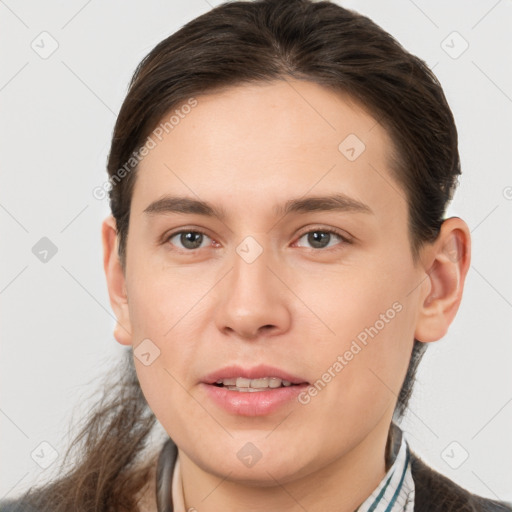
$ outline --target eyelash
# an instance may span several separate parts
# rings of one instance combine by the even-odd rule
[[[309,233],[316,232],[332,234],[340,238],[341,242],[340,246],[341,245],[352,244],[352,240],[345,235],[338,231],[333,228],[313,228],[302,233],[297,237],[297,241]],[[211,238],[204,232],[198,229],[183,229],[172,233],[164,237],[164,243],[169,243],[171,239],[177,235],[185,233],[196,233]],[[324,251],[335,250],[335,247],[327,247],[325,248],[306,248],[313,251]],[[177,250],[183,252],[188,253],[192,253],[198,250],[206,247],[191,249],[187,249],[177,248]]]

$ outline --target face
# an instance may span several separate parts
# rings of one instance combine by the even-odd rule
[[[140,163],[132,198],[125,275],[128,314],[125,322],[134,348],[136,368],[143,392],[156,417],[179,447],[182,456],[207,472],[264,485],[271,475],[282,482],[316,471],[354,452],[365,439],[385,437],[410,357],[418,315],[420,282],[425,270],[413,263],[408,235],[408,210],[403,190],[391,174],[392,143],[382,125],[346,97],[312,83],[279,81],[269,84],[234,87],[219,93],[196,97],[197,104],[165,133]]]

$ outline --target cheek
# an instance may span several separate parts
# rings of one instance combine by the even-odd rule
[[[413,338],[410,326],[410,314],[405,305],[395,302],[388,303],[388,296],[381,302],[375,299],[362,302],[350,299],[332,310],[339,313],[325,318],[338,335],[329,340],[328,336],[322,339],[323,347],[307,348],[309,364],[314,367],[313,373],[316,377],[303,399],[302,403],[308,418],[319,418],[318,425],[322,432],[322,438],[332,440],[332,445],[329,449],[335,450],[340,436],[361,435],[380,422],[383,418],[392,414],[408,365]]]
[[[311,267],[300,271],[289,277],[294,284],[294,293],[304,301],[296,311],[303,311],[302,320],[324,334],[320,342],[324,347],[335,346],[337,351],[350,344],[351,340],[358,338],[363,342],[368,338],[393,338],[398,325],[411,322],[409,316],[402,313],[408,309],[410,300],[406,291],[414,278],[405,275],[406,269],[400,270],[389,264],[386,269],[382,263],[373,266],[363,263],[330,270]],[[396,340],[400,341],[401,337],[396,335]]]
[[[131,317],[135,364],[141,388],[148,404],[166,431],[181,439],[181,433],[199,420],[205,421],[204,412],[190,396],[191,372],[197,359],[197,340],[201,340],[200,333],[202,326],[200,319],[202,310],[199,302],[201,290],[195,291],[174,279],[163,279],[145,279],[144,283],[132,288],[129,305]],[[148,351],[152,359],[149,365],[143,353]]]
[[[187,324],[188,329],[198,325],[198,317],[202,309],[202,299],[212,287],[215,281],[213,273],[203,273],[200,279],[192,269],[168,268],[163,268],[159,265],[145,262],[136,267],[138,271],[127,278],[130,320],[135,343],[137,339],[150,338],[156,343],[165,347],[176,332],[182,329],[183,324]]]
[[[195,431],[198,425],[207,425],[210,430],[218,435],[223,433],[215,431],[216,425],[207,412],[192,396],[183,382],[183,375],[178,374],[163,361],[163,357],[159,357],[152,365],[148,367],[135,360],[137,376],[144,396],[150,408],[166,432],[181,446],[185,446],[190,437],[190,433]],[[199,441],[192,436],[194,442]],[[194,449],[192,444],[191,451]]]
[[[189,370],[194,368],[194,362],[197,358],[197,340],[201,340],[202,318],[204,314],[200,300],[208,285],[196,280],[191,287],[190,280],[181,280],[175,276],[166,278],[163,273],[142,266],[139,273],[131,278],[129,285],[129,307],[135,363],[142,390],[151,408],[165,426],[166,416],[177,418],[175,404],[187,402],[187,391],[190,386]]]
[[[367,266],[329,273],[329,278],[309,274],[301,280],[297,295],[307,298],[307,304],[316,317],[306,316],[319,325],[323,336],[318,336],[314,347],[303,347],[308,354],[307,360],[318,381],[318,396],[323,395],[325,402],[353,409],[353,417],[357,417],[361,407],[378,409],[378,403],[386,405],[395,399],[402,384],[410,357],[414,336],[415,311],[413,305],[413,297],[408,295],[410,283],[414,280],[403,265],[401,272],[397,267],[399,263],[391,263],[388,268]],[[307,329],[307,320],[305,315],[303,328]]]

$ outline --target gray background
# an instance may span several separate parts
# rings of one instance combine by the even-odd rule
[[[78,418],[90,402],[85,398],[97,389],[96,378],[112,368],[122,351],[111,335],[114,323],[103,275],[99,225],[108,212],[107,199],[97,200],[91,192],[106,180],[105,164],[114,122],[134,67],[160,40],[219,2],[201,0],[145,1],[28,1],[0,0],[0,46],[3,50],[0,68],[1,136],[2,147],[0,205],[1,240],[0,295],[2,312],[0,425],[1,431],[0,498],[16,496],[30,484],[47,480],[57,463],[44,470],[34,453],[51,453],[50,444],[62,457],[73,412]],[[428,463],[468,489],[488,497],[512,500],[512,343],[512,272],[511,268],[512,182],[511,163],[512,77],[509,54],[512,47],[512,0],[450,1],[433,0],[353,1],[339,2],[371,17],[432,67],[444,88],[458,124],[464,177],[448,214],[464,217],[473,233],[473,258],[460,311],[445,339],[430,346],[422,364],[410,410],[403,424],[410,444]],[[58,250],[43,263],[31,250],[42,237],[48,237]],[[53,44],[59,47],[48,56]]]

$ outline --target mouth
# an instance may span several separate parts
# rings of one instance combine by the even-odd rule
[[[298,394],[308,386],[309,382],[302,378],[277,368],[264,365],[245,369],[239,366],[233,366],[221,369],[206,376],[201,382],[201,387],[207,398],[230,414],[241,416],[262,416],[271,414],[281,408],[294,402]]]

